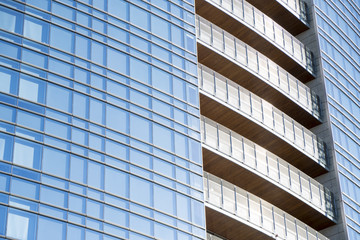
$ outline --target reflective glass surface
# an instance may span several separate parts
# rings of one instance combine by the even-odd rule
[[[359,26],[360,22],[360,5],[358,1],[344,0],[346,1],[319,1],[315,1],[316,18],[321,52],[323,73],[325,79],[330,120],[334,143],[335,156],[342,195],[343,208],[347,229],[348,239],[360,239],[360,207],[359,203],[360,199],[360,160],[360,120],[360,85],[359,81],[360,77],[360,64],[359,60],[360,44]]]
[[[205,228],[203,195],[198,86],[195,35],[194,1],[137,1],[115,0],[81,0],[73,1],[41,0],[8,1],[0,0],[0,7],[0,227],[0,238],[29,239],[103,239],[205,239]]]

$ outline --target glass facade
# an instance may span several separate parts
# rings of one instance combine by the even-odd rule
[[[360,36],[359,32],[360,20],[360,5],[359,1],[348,0],[340,1],[324,1],[316,0],[315,4],[316,18],[321,51],[323,73],[326,86],[328,107],[333,137],[336,162],[342,195],[342,201],[346,224],[348,238],[353,240],[360,239],[360,171],[360,105],[360,61]]]
[[[204,210],[199,103],[197,72],[194,1],[166,0],[129,1],[121,0],[0,0],[0,222],[0,238],[77,240],[82,239],[166,239],[198,240],[206,238]]]

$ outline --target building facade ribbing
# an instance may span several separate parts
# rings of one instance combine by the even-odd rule
[[[358,90],[357,33],[359,6],[353,1],[342,1],[258,0],[151,0],[146,1],[104,0],[59,1],[55,0],[0,0],[0,7],[0,113],[0,239],[178,239],[182,240],[261,239],[359,239],[359,180],[357,176],[359,147],[357,143]]]

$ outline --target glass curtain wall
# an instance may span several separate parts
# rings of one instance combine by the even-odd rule
[[[348,238],[351,239],[360,239],[360,161],[360,81],[360,46],[360,6],[359,1],[346,0],[342,1],[324,1],[316,0],[315,5],[316,19],[321,52],[322,66],[326,86],[328,106],[334,143],[335,154],[342,195],[343,211],[344,209]]]
[[[73,240],[86,239],[178,239],[191,240],[206,239],[205,229],[197,74],[194,0],[181,1],[69,0],[0,0],[0,238]]]

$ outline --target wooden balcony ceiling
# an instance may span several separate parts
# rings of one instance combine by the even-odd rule
[[[274,205],[310,226],[317,230],[320,230],[336,224],[333,221],[315,209],[298,198],[262,177],[242,167],[238,164],[223,157],[203,147],[203,156],[204,170],[238,186],[243,189],[254,194],[268,202]]]
[[[290,99],[276,88],[273,87],[245,69],[210,49],[199,43],[197,44],[198,54],[198,61],[203,64],[233,81],[234,82],[242,86],[272,104],[277,108],[282,111],[308,129],[321,124],[321,121]]]
[[[309,29],[309,26],[307,25],[303,22],[296,16],[287,9],[283,4],[279,3],[279,1],[275,0],[266,0],[268,1],[260,0],[245,0],[248,2],[275,21],[285,29],[293,35],[295,36]]]
[[[321,166],[311,158],[296,148],[291,144],[276,135],[271,131],[258,124],[244,116],[232,110],[226,106],[200,93],[200,106],[201,114],[238,133],[248,139],[267,149],[268,150],[297,168],[314,178],[327,172],[327,170]]]
[[[229,240],[248,240],[252,239],[271,240],[275,239],[253,228],[219,212],[211,208],[206,207],[206,224],[207,230],[223,237]]]
[[[196,0],[196,13],[211,22],[228,32],[265,55],[294,76],[298,79],[304,83],[314,79],[315,77],[302,66],[291,57],[286,54],[282,50],[266,39],[264,38],[262,34],[259,34],[252,29],[246,26],[234,18],[224,12],[218,8],[209,3],[205,0]]]

